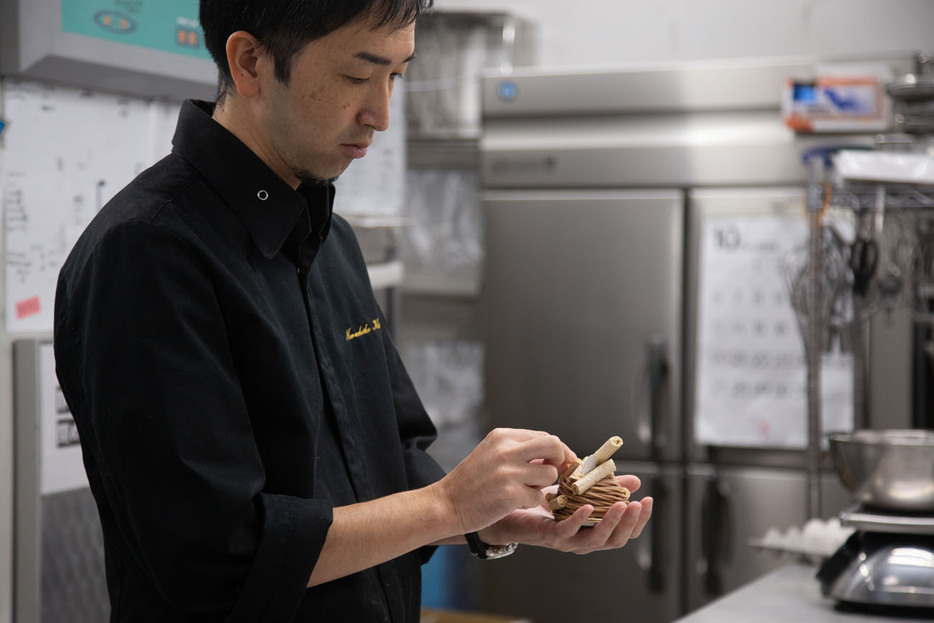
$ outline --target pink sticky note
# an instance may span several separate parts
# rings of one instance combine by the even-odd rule
[[[40,299],[38,295],[15,303],[15,310],[17,319],[21,319],[38,314],[40,311]]]

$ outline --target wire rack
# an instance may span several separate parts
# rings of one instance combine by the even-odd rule
[[[805,284],[808,323],[803,331],[807,358],[808,467],[808,513],[810,517],[820,517],[822,504],[820,486],[821,423],[820,386],[821,345],[828,326],[826,314],[821,313],[822,290],[826,286],[821,266],[825,250],[822,220],[828,206],[852,210],[858,221],[868,222],[873,236],[881,235],[884,220],[906,215],[915,223],[930,222],[930,231],[934,233],[934,185],[920,185],[885,182],[845,182],[834,179],[829,157],[818,157],[807,161],[809,170],[808,207],[810,231],[808,253],[808,272]],[[866,406],[868,332],[864,325],[875,308],[864,300],[858,304],[854,296],[854,307],[862,304],[862,311],[854,309],[854,319],[857,329],[853,343],[854,377],[854,414],[857,425],[866,422]],[[912,263],[929,267],[917,275],[912,275],[914,300],[928,300],[922,305],[915,305],[914,320],[934,325],[934,314],[931,306],[934,298],[934,234],[929,239],[922,241],[916,237],[911,245],[916,251]],[[917,283],[919,275],[928,283]],[[891,247],[902,252],[898,247],[907,245],[896,244]]]
[[[875,209],[880,199],[880,186],[882,194],[881,199],[886,210],[899,209],[915,210],[920,209],[934,209],[934,186],[928,186],[885,183],[851,183],[837,184],[831,187],[833,205],[839,207],[847,207],[857,211],[870,210]],[[826,186],[821,185],[821,192],[827,192]]]

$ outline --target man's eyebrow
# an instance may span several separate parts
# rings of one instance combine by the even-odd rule
[[[377,65],[388,66],[393,64],[392,60],[378,55],[363,51],[355,54],[355,57],[366,62]],[[415,58],[414,52],[412,55],[402,61],[402,63],[407,63]]]

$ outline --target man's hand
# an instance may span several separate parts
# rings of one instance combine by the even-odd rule
[[[555,436],[539,431],[500,428],[492,431],[461,463],[436,485],[440,500],[451,509],[459,522],[462,533],[477,531],[501,520],[517,510],[541,508],[545,501],[543,489],[555,483],[561,469],[576,458],[573,452]]]
[[[431,485],[333,509],[333,521],[308,583],[313,586],[377,565],[428,544],[463,543],[463,534],[482,530],[481,537],[489,544],[502,544],[514,541],[581,553],[620,546],[640,532],[651,511],[651,498],[611,509],[598,527],[579,529],[591,510],[587,505],[565,521],[555,522],[547,508],[544,492],[553,489],[559,475],[577,456],[555,436],[537,430],[495,429],[448,475]],[[620,482],[632,491],[638,489],[640,482],[635,476],[620,477]]]
[[[541,546],[562,551],[583,554],[595,551],[618,548],[626,544],[628,540],[639,536],[651,515],[653,501],[650,496],[637,501],[632,501],[628,505],[619,501],[610,509],[602,520],[594,527],[582,527],[593,509],[590,505],[583,506],[566,520],[556,522],[545,504],[535,509],[516,510],[481,532],[481,538],[486,542],[494,544],[513,542]],[[642,484],[637,476],[618,476],[619,483],[634,493]]]

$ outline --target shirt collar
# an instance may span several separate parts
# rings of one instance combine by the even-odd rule
[[[312,186],[302,184],[296,192],[240,140],[212,118],[214,104],[189,99],[182,106],[176,131],[173,139],[174,153],[194,166],[244,223],[258,249],[268,259],[278,253],[303,211],[308,208],[313,224],[320,224],[320,233],[322,240],[329,230],[334,193],[334,185]]]

